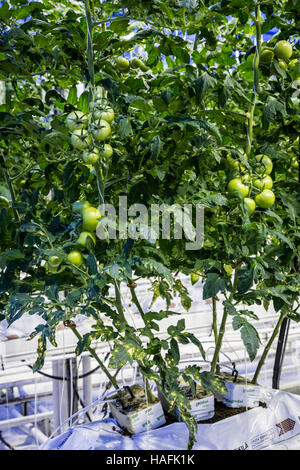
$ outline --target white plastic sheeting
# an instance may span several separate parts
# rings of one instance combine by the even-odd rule
[[[197,440],[193,450],[228,450],[239,449],[243,450],[276,449],[300,449],[300,396],[280,391],[268,389],[263,389],[261,399],[267,404],[267,408],[258,407],[237,415],[212,424],[198,424]],[[131,437],[120,435],[120,429],[114,420],[106,419],[88,424],[72,427],[65,433],[49,441],[43,446],[43,450],[185,450],[188,439],[188,431],[184,423],[176,423],[154,430],[144,432]]]

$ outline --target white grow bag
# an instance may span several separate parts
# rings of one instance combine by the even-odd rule
[[[300,443],[299,437],[300,433],[300,396],[281,391],[265,389],[261,400],[267,403],[267,408],[257,407],[213,424],[199,424],[195,444],[192,450],[227,450],[240,449],[255,450],[271,448],[287,449],[295,447],[295,442]],[[115,420],[107,419],[84,425],[72,427],[65,433],[43,445],[41,449],[50,450],[162,450],[185,450],[188,439],[188,431],[184,423],[176,423],[129,437],[123,436],[115,430],[118,429]]]

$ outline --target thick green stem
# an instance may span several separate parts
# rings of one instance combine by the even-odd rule
[[[114,376],[112,376],[104,364],[98,356],[96,352],[92,347],[88,346],[86,346],[86,348],[95,359],[100,366],[102,370],[106,375],[111,383],[115,389],[119,389],[118,384]],[[81,341],[82,337],[78,331],[74,326],[70,326],[71,329],[77,338]]]
[[[135,287],[131,286],[133,287],[130,287],[131,295],[133,303],[135,304],[138,310],[145,325],[146,325],[146,322],[144,316],[145,315],[143,310],[138,299],[135,291]],[[129,285],[133,285],[131,280],[129,280]]]
[[[88,81],[90,85],[90,97],[92,97],[92,93],[94,85],[94,73],[93,50],[93,22],[91,16],[90,0],[85,0],[85,11],[87,27],[87,52],[88,66],[88,70],[89,74]]]
[[[214,296],[212,300],[213,304],[213,328],[215,343],[216,344],[218,339],[217,322],[217,300],[215,296]]]
[[[253,138],[254,115],[256,103],[256,99],[259,87],[259,61],[261,49],[261,42],[262,38],[261,31],[261,27],[260,6],[256,4],[255,13],[256,37],[256,49],[253,61],[254,81],[253,86],[253,90],[251,99],[251,103],[249,106],[248,114],[247,131],[247,135],[246,154],[249,156],[251,153]]]
[[[93,101],[94,97],[93,95],[95,83],[94,63],[93,54],[93,32],[94,24],[92,18],[90,0],[85,0],[85,12],[87,27],[87,49],[88,71],[89,100],[89,105],[91,113],[93,110]],[[94,166],[96,175],[98,191],[99,195],[99,201],[100,205],[104,204],[104,185],[99,163],[97,162]]]
[[[150,387],[148,379],[145,379],[145,391],[147,398],[147,399],[150,404],[153,404],[155,402],[155,398],[152,393]]]
[[[257,366],[255,373],[252,380],[252,383],[257,384],[258,377],[265,362],[267,356],[274,341],[278,334],[281,325],[286,315],[285,313],[281,313],[281,314],[277,323],[269,340],[265,348]]]
[[[125,317],[123,308],[122,303],[120,291],[120,286],[118,282],[118,281],[115,280],[115,289],[116,305],[119,315],[123,323],[127,324],[126,318]]]
[[[98,162],[94,165],[97,181],[97,185],[98,189],[99,199],[100,205],[104,204],[104,184],[100,168],[99,162]]]
[[[219,331],[218,338],[213,358],[211,365],[211,372],[213,375],[216,371],[217,363],[219,358],[219,354],[222,346],[223,338],[225,333],[226,323],[228,316],[228,312],[226,308],[224,308],[224,310],[222,320]]]
[[[216,369],[223,341],[224,333],[225,335],[226,324],[228,316],[228,311],[225,307],[224,310],[219,332],[214,354],[211,365],[211,372],[213,375],[216,371]],[[239,262],[237,266],[236,266],[233,285],[231,294],[229,300],[232,301],[235,292],[237,287],[237,283],[238,279],[237,274],[242,262]]]

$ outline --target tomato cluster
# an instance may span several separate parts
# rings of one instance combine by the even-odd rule
[[[93,233],[97,228],[101,214],[97,208],[93,207],[86,201],[76,201],[72,206],[73,212],[81,213],[82,221],[82,230],[76,242],[77,245],[81,248],[87,248],[96,245],[96,238]],[[57,256],[50,256],[46,265],[47,270],[52,273],[60,273],[66,268],[62,265],[63,259]],[[83,262],[83,257],[81,251],[78,249],[73,249],[68,255],[68,261],[79,268]]]
[[[124,73],[125,73],[129,72],[130,68],[135,69],[139,69],[144,72],[147,72],[150,68],[144,64],[138,57],[134,57],[131,61],[129,61],[124,57],[119,57],[116,62],[116,66],[119,72]]]
[[[294,80],[300,80],[300,62],[298,58],[295,58],[289,61],[293,54],[293,49],[291,44],[288,41],[282,40],[276,43],[274,48],[266,46],[262,48],[260,55],[260,63],[267,66],[270,65],[272,72],[277,73],[276,69],[274,66],[274,60],[276,60],[279,66],[283,69],[289,72]]]
[[[84,113],[78,110],[71,112],[66,119],[66,123],[71,133],[71,142],[74,148],[82,151],[82,160],[89,165],[95,165],[101,159],[111,158],[113,150],[110,144],[105,142],[111,134],[111,124],[115,116],[113,109],[105,104],[106,102],[101,90],[95,94],[93,106],[93,111],[90,113]],[[96,244],[96,238],[93,233],[97,228],[101,214],[97,208],[91,206],[88,201],[76,201],[72,206],[72,210],[81,214],[82,218],[82,230],[76,243],[81,248],[88,248]],[[61,266],[63,260],[56,256],[50,256],[46,265],[49,271],[54,273],[61,272],[65,269],[65,266]],[[83,257],[81,253],[78,249],[74,249],[68,255],[68,261],[75,266],[80,267],[83,262]]]
[[[230,180],[227,188],[230,195],[235,196],[242,197],[245,208],[247,209],[250,215],[254,212],[257,206],[263,209],[267,209],[273,206],[275,202],[275,195],[272,190],[273,186],[273,181],[270,175],[273,169],[273,165],[272,160],[268,156],[260,154],[255,156],[252,161],[252,175],[246,172],[246,167],[242,160],[248,161],[247,155],[243,150],[239,149],[238,152],[241,156],[241,159],[227,155],[227,167],[229,174]],[[253,192],[257,194],[253,197],[248,197]]]
[[[73,147],[79,150],[83,150],[82,157],[85,163],[92,165],[98,162],[99,158],[109,158],[113,155],[113,150],[110,144],[105,141],[111,136],[111,124],[115,116],[113,109],[105,104],[105,98],[103,98],[101,94],[96,94],[93,111],[90,113],[84,113],[80,111],[73,111],[67,116],[66,123],[71,132],[71,143]]]

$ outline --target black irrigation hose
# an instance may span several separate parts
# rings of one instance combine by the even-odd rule
[[[5,446],[9,448],[9,450],[16,450],[3,438],[2,433],[0,430],[0,440]]]
[[[273,373],[272,384],[272,388],[279,389],[280,385],[280,380],[282,368],[283,363],[285,354],[288,336],[290,325],[290,319],[285,318],[282,323],[279,335],[274,364]]]
[[[72,380],[68,377],[62,377],[56,376],[42,372],[43,371],[35,371],[39,374],[52,379],[59,380],[63,381],[63,380],[68,381]],[[92,374],[97,371],[100,367],[100,365],[86,373],[81,375],[77,377],[77,379],[81,379],[86,377]],[[105,362],[110,353],[107,353],[104,359]],[[29,368],[31,368],[33,371],[33,367],[31,365],[27,364]],[[21,360],[24,362],[25,362],[25,360]]]
[[[62,377],[56,376],[40,371],[35,371],[39,374],[52,379],[64,381],[69,381],[72,380],[68,377]],[[100,367],[101,366],[97,366],[97,367],[93,369],[88,372],[77,377],[77,379],[81,379],[86,377],[92,374],[97,371]],[[29,368],[33,370],[33,367],[30,365],[28,365]]]

